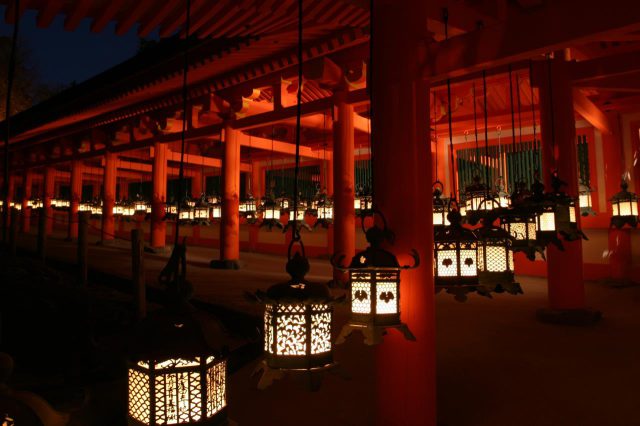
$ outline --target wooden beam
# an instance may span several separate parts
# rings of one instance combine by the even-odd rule
[[[605,9],[611,13],[603,13],[603,5],[599,2],[585,2],[581,0],[556,0],[545,2],[545,6],[526,12],[513,10],[511,16],[503,22],[461,35],[443,42],[431,44],[429,48],[431,54],[424,70],[424,77],[432,81],[439,81],[452,77],[463,75],[486,68],[526,59],[552,51],[558,51],[596,35],[605,35],[612,32],[630,32],[640,30],[640,21],[638,17],[640,5],[636,0],[610,0]],[[572,20],[567,18],[575,15],[578,10],[581,19]],[[624,13],[616,13],[612,11],[624,11]]]
[[[623,92],[640,93],[640,71],[634,73],[591,80],[576,83],[575,86],[585,89],[595,89],[599,91],[618,92]]]
[[[156,27],[161,24],[164,20],[175,7],[177,2],[167,1],[161,6],[160,10],[154,12],[149,20],[145,24],[140,26],[138,30],[138,34],[140,37],[144,37],[148,36],[151,31]]]
[[[222,168],[223,163],[221,159],[185,153],[184,156],[184,163],[192,166],[205,167]],[[181,154],[179,152],[169,151],[167,158],[168,161],[178,162],[179,164],[181,158]],[[242,172],[251,171],[251,165],[247,163],[241,163],[240,167]],[[153,149],[151,149],[151,150],[153,154]]]
[[[65,30],[70,31],[74,31],[78,26],[83,18],[87,17],[88,12],[90,7],[92,3],[91,0],[78,0],[69,4],[72,4],[73,9],[67,16],[65,20],[64,26]]]
[[[568,64],[571,78],[574,83],[579,83],[612,77],[620,76],[631,73],[638,73],[640,66],[640,51],[617,54],[579,62],[573,61]]]
[[[49,1],[45,3],[44,7],[39,10],[37,17],[37,27],[41,28],[45,28],[49,26],[52,22],[55,17],[60,11],[62,7],[63,3],[59,1]]]
[[[153,6],[153,0],[139,0],[135,3],[134,3],[127,17],[119,22],[116,27],[116,31],[115,31],[117,35],[122,35],[126,34],[135,23],[135,22],[139,20],[143,13],[148,10]]]
[[[259,137],[247,135],[241,132],[239,136],[241,145],[251,147],[251,148],[264,150],[282,154],[293,155],[295,156],[295,144]],[[299,151],[301,157],[313,158],[317,159],[319,151],[310,147],[301,145]],[[331,159],[331,152],[327,151],[327,159]]]
[[[116,13],[120,10],[125,0],[109,0],[103,9],[100,13],[99,17],[95,19],[91,26],[91,32],[101,32],[106,26],[114,17]]]
[[[612,134],[612,128],[607,116],[592,102],[584,95],[580,89],[574,88],[573,91],[573,102],[575,111],[587,120],[591,125],[599,130],[603,133],[608,135]]]

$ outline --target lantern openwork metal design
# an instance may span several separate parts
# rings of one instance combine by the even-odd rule
[[[70,208],[70,201],[66,199],[60,198],[55,198],[51,200],[51,207],[57,210],[65,210]]]
[[[392,242],[394,238],[393,233],[387,229],[386,220],[379,212],[374,211],[374,215],[378,216],[382,219],[383,229],[376,225],[364,231],[369,245],[365,250],[356,254],[348,267],[341,266],[344,255],[338,258],[334,255],[331,263],[338,270],[348,272],[351,290],[351,316],[349,321],[343,328],[336,343],[341,344],[354,331],[361,331],[365,338],[365,344],[372,345],[381,343],[383,336],[388,328],[396,328],[409,340],[416,340],[407,325],[401,322],[400,299],[401,270],[406,269],[412,269],[419,266],[420,260],[417,251],[413,250],[411,254],[414,260],[414,266],[400,266],[395,255],[380,247],[385,241]]]
[[[210,211],[210,217],[214,220],[220,220],[222,216],[222,201],[221,197],[214,194],[214,195],[209,196],[205,199],[209,205]]]
[[[267,387],[275,380],[281,378],[286,372],[318,372],[334,367],[333,347],[331,335],[333,312],[333,304],[337,301],[331,296],[327,285],[306,281],[305,276],[310,268],[308,260],[304,254],[304,247],[299,240],[301,250],[291,256],[292,246],[296,241],[292,240],[288,252],[287,272],[292,278],[288,281],[273,285],[266,292],[256,291],[254,298],[265,305],[264,320],[264,344],[265,360],[259,368],[263,373],[257,387],[263,389]]]
[[[180,210],[178,213],[178,220],[183,223],[189,223],[193,222],[195,213],[194,212],[195,205],[195,201],[188,199],[184,199],[180,206]]]
[[[441,198],[443,191],[443,185],[440,181],[436,181],[433,185],[433,227],[445,226],[449,226],[449,222],[447,217],[448,211],[448,200],[444,200]]]
[[[122,204],[122,216],[125,218],[130,218],[134,216],[135,216],[136,212],[135,203],[127,201],[123,201]]]
[[[476,236],[472,231],[462,227],[462,217],[458,211],[456,203],[451,201],[451,210],[448,215],[450,226],[436,230],[434,240],[434,264],[435,285],[440,287],[455,286],[473,286],[478,284],[478,272],[477,263],[478,241]]]
[[[138,195],[135,200],[134,203],[134,209],[136,213],[144,213],[146,214],[149,208],[150,209],[151,208],[151,204],[145,200],[144,200]]]
[[[621,191],[617,193],[611,198],[612,214],[610,223],[612,227],[621,228],[627,225],[632,227],[636,227],[638,223],[638,198],[636,194],[628,191],[628,184],[626,180],[623,180],[621,184]]]
[[[478,238],[477,251],[477,256],[478,278],[479,284],[484,286],[509,285],[514,284],[514,261],[512,247],[513,237],[504,229],[492,226],[488,220],[485,225],[474,232]]]

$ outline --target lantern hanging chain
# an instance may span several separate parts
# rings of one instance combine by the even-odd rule
[[[271,194],[271,196],[275,197],[275,194],[273,194],[273,191],[275,187],[275,181],[274,174],[275,172],[273,164],[274,152],[274,138],[275,130],[273,125],[272,124],[271,135],[271,148],[270,161],[271,179],[269,183]]]
[[[14,83],[17,42],[19,34],[20,10],[20,0],[15,0],[14,9],[14,23],[9,61],[8,61],[7,84],[7,88],[5,100],[5,133],[4,156],[4,169],[3,196],[3,202],[6,208],[3,208],[2,225],[3,232],[2,236],[4,246],[7,242],[9,217],[9,194],[10,188],[9,184],[10,176],[9,148],[10,132],[11,102],[13,83]]]
[[[327,188],[328,180],[329,179],[327,175],[328,171],[327,169],[326,154],[327,146],[326,123],[326,114],[323,114],[323,168],[324,172],[323,175],[324,179],[323,184],[324,188],[323,188],[326,192]]]
[[[474,120],[475,145],[476,153],[476,168],[480,161],[479,140],[478,133],[477,116],[477,112],[476,89],[475,82],[473,82],[472,87],[473,110]]]
[[[437,128],[437,116],[436,109],[437,105],[436,100],[436,95],[434,91],[433,112],[434,110],[434,128],[435,150],[435,169],[436,181],[438,181],[438,149]]]
[[[451,89],[451,81],[449,77],[447,80],[448,120],[450,153],[450,157],[451,171],[455,170],[454,159],[453,137],[452,118],[452,104]],[[443,12],[443,16],[445,36],[445,40],[448,40],[448,9],[444,7]],[[454,173],[452,176],[452,189],[453,191],[450,198],[454,201],[456,200],[457,188],[457,184]]]
[[[482,75],[484,95],[484,106],[483,104],[484,111],[484,123],[485,145],[485,160],[487,163],[485,167],[486,191],[486,200],[490,199],[489,198],[490,176],[489,165],[488,130],[488,119],[487,96],[486,71],[487,70],[483,70]]]
[[[538,153],[536,135],[536,123],[535,104],[534,99],[533,76],[533,61],[531,58],[529,61],[529,83],[530,87],[531,107],[532,116],[533,124],[532,123],[533,131],[533,139],[534,151],[536,158],[536,168],[538,164]]]
[[[301,125],[302,84],[303,74],[303,0],[299,0],[298,3],[298,84],[297,98],[296,121],[295,146],[296,144],[295,157],[294,180],[294,196],[293,200],[294,204],[294,225],[292,228],[292,241],[300,241],[300,233],[297,225],[298,213],[298,183],[300,155]]]
[[[252,137],[250,133],[249,138],[249,144],[248,159],[249,163],[251,166],[251,174],[253,171],[253,164],[251,159],[252,143]],[[248,195],[253,195],[252,192],[252,185],[253,177],[250,173],[248,181],[248,186],[247,191],[248,189]]]
[[[369,32],[370,36],[369,41],[369,66],[367,70],[367,90],[369,97],[369,121],[368,125],[369,129],[369,149],[370,153],[369,157],[370,171],[370,187],[371,205],[374,210],[377,205],[374,188],[375,188],[375,180],[373,162],[374,149],[373,142],[373,132],[374,128],[373,123],[374,119],[373,96],[373,73],[374,33],[374,0],[370,0],[369,8],[370,12],[369,27]]]
[[[522,144],[522,126],[521,105],[520,84],[520,80],[518,74],[516,77],[517,100],[519,131],[519,143]],[[523,170],[523,166],[519,168],[519,174],[521,180],[522,178]]]
[[[514,99],[513,92],[513,87],[512,68],[511,63],[508,68],[509,80],[510,107],[511,111],[512,136],[512,149],[514,158],[516,158],[515,165],[515,179],[517,182],[519,174],[517,169],[519,158],[515,157],[516,153],[516,140],[515,117]]]
[[[554,168],[558,165],[555,164],[556,160],[555,134],[555,124],[553,96],[552,71],[552,61],[549,54],[547,57],[547,63],[548,79],[549,91],[550,117],[551,140],[552,144],[552,154],[553,166]]]
[[[177,246],[179,242],[180,217],[182,200],[185,196],[184,192],[183,184],[186,184],[184,177],[184,166],[185,144],[187,125],[188,82],[188,51],[190,31],[190,22],[191,0],[186,0],[186,11],[185,34],[184,54],[182,91],[183,111],[182,121],[181,144],[181,148],[179,168],[178,200],[177,205],[177,218],[175,226],[175,237],[174,244]]]

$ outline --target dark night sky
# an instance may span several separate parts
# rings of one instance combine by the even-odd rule
[[[36,11],[27,11],[21,19],[19,40],[32,52],[33,64],[43,82],[54,85],[69,84],[74,81],[81,82],[133,56],[138,49],[137,25],[123,36],[116,36],[114,32],[115,22],[111,22],[102,32],[97,34],[89,31],[91,20],[86,18],[74,32],[70,32],[63,29],[64,16],[58,15],[49,28],[41,29],[36,26]],[[11,36],[14,26],[7,25],[4,21],[5,8],[0,6],[0,36]]]

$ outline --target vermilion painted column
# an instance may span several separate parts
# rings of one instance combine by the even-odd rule
[[[542,139],[542,156],[543,168],[542,173],[547,190],[551,190],[551,174],[554,169],[558,169],[559,177],[568,184],[564,189],[570,197],[577,197],[578,187],[577,153],[575,123],[571,82],[569,77],[567,64],[562,53],[557,53],[551,63],[551,72],[549,73],[548,63],[543,63],[538,70],[540,81],[540,108]],[[583,279],[582,240],[572,241],[563,241],[564,251],[559,250],[554,244],[547,245],[547,274],[549,305],[552,310],[560,310],[581,309],[585,307],[585,293]],[[575,220],[580,227],[580,214]],[[552,131],[556,137],[552,137]]]
[[[203,192],[203,173],[200,171],[195,171],[191,181],[191,198],[195,200],[200,198]]]
[[[24,174],[23,181],[24,182],[23,187],[22,212],[22,232],[27,233],[30,231],[30,225],[31,209],[27,207],[28,201],[32,197],[33,177],[33,172],[31,169],[27,169]]]
[[[259,202],[264,195],[264,169],[258,161],[252,162],[252,167],[250,175],[251,177],[251,183],[250,187],[256,202]],[[259,226],[257,223],[249,226],[249,250],[253,251],[257,250],[259,235]]]
[[[340,256],[344,254],[346,263],[355,255],[355,212],[354,205],[355,189],[354,166],[354,139],[355,135],[354,126],[354,108],[347,103],[347,92],[340,91],[334,94],[335,109],[337,118],[333,123],[334,134],[333,143],[333,175],[331,179],[326,179],[336,184],[333,188],[334,206],[333,239],[333,251]],[[346,274],[334,269],[334,280],[344,282],[348,280]]]
[[[223,198],[220,243],[220,261],[211,261],[211,266],[215,268],[236,269],[238,268],[240,242],[239,215],[240,171],[240,149],[239,130],[233,129],[231,125],[227,124],[225,128],[225,148],[223,166]]]
[[[115,225],[113,211],[116,195],[117,169],[117,157],[116,153],[106,152],[104,162],[103,185],[103,201],[102,224],[102,236],[101,236],[103,243],[114,240],[115,230]]]
[[[82,196],[83,173],[84,167],[82,160],[74,160],[71,162],[70,185],[70,199],[68,235],[68,239],[74,239],[78,237],[78,209]]]
[[[51,204],[52,198],[54,197],[55,179],[55,169],[52,167],[46,167],[44,173],[43,196],[43,208],[41,212],[46,215],[45,235],[51,235],[53,231],[53,210]]]
[[[167,185],[167,157],[169,150],[167,144],[156,143],[154,146],[154,158],[152,170],[153,188],[152,210],[151,219],[151,248],[163,248],[166,243],[166,224],[163,219],[165,215],[165,209]]]
[[[432,172],[429,142],[429,88],[422,77],[427,61],[426,41],[430,38],[426,25],[428,1],[420,0],[375,0],[373,4],[373,47],[371,73],[372,85],[371,90],[373,113],[372,129],[374,188],[374,202],[379,210],[384,213],[391,231],[395,233],[395,244],[386,248],[399,255],[400,264],[412,264],[406,253],[413,249],[418,251],[422,263],[417,269],[401,272],[400,306],[402,319],[416,337],[416,341],[408,341],[399,333],[392,329],[384,338],[384,342],[376,347],[376,424],[382,426],[432,426],[436,424],[435,367],[435,334],[433,260],[433,236],[432,215],[423,213],[431,211],[432,199],[429,186],[423,183],[431,181]]]

